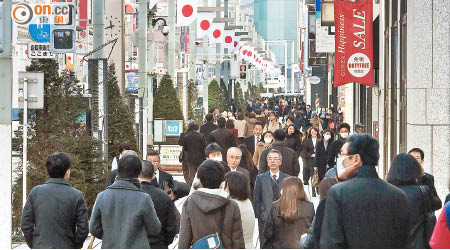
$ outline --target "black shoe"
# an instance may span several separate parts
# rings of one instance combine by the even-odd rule
[[[316,194],[314,186],[312,189],[312,197],[316,197]]]

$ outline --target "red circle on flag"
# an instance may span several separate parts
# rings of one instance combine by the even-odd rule
[[[247,50],[243,50],[243,55],[246,55],[248,51]]]
[[[126,65],[126,68],[129,68],[129,65]]]
[[[66,58],[70,61],[71,60],[71,56],[69,56]]]
[[[207,20],[202,20],[200,24],[200,28],[203,30],[208,30],[210,26],[210,22]]]
[[[193,7],[190,5],[186,5],[182,7],[182,13],[184,17],[190,17],[193,13]]]
[[[218,38],[221,36],[221,31],[217,29],[215,31],[214,29],[213,36],[213,37],[217,39]]]
[[[26,56],[28,54],[28,50],[26,48],[25,52]]]
[[[225,43],[231,43],[232,41],[232,40],[231,36],[226,36],[225,39]]]
[[[250,50],[247,55],[250,57],[251,55],[252,57],[252,52]]]
[[[234,41],[234,46],[235,48],[238,44],[238,42],[236,41]]]

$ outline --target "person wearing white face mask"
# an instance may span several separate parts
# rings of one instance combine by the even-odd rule
[[[328,156],[330,151],[330,147],[332,143],[334,140],[333,132],[331,130],[327,129],[323,131],[322,132],[322,137],[323,139],[318,142],[316,149],[316,153],[314,161],[314,171],[318,171],[319,181],[323,179],[325,174],[329,167],[327,165]]]
[[[259,163],[261,154],[264,149],[271,147],[274,140],[273,137],[273,133],[270,131],[268,131],[262,134],[262,136],[263,140],[262,140],[258,142],[253,155],[253,161],[256,167],[259,169]]]
[[[333,168],[336,164],[336,159],[338,155],[340,152],[342,146],[346,141],[346,140],[349,135],[350,131],[350,125],[346,123],[341,123],[338,127],[338,135],[339,139],[332,142],[330,146],[327,162],[329,168]]]
[[[319,247],[332,249],[339,248],[383,248],[387,249],[408,248],[410,242],[409,233],[410,221],[409,202],[404,192],[400,189],[379,178],[375,168],[378,164],[379,156],[379,144],[377,139],[367,134],[354,134],[348,138],[342,147],[337,162],[337,174],[339,180],[346,180],[331,187],[327,195]]]

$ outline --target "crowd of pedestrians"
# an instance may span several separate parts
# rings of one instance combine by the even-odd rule
[[[162,170],[159,152],[151,151],[141,160],[126,142],[120,144],[118,156],[114,158],[112,170],[107,176],[105,190],[98,194],[89,219],[82,193],[69,185],[70,159],[63,153],[56,153],[48,157],[46,165],[50,179],[47,183],[34,187],[28,197],[22,216],[22,229],[29,248],[81,248],[88,234],[102,240],[102,248],[168,248],[178,234],[178,248],[256,248],[253,236],[257,226],[259,248],[450,248],[450,204],[447,196],[444,208],[437,218],[434,213],[443,207],[436,191],[433,176],[423,171],[424,153],[420,148],[413,148],[406,154],[398,154],[390,164],[386,182],[379,177],[376,170],[379,159],[379,144],[376,138],[364,133],[363,124],[355,124],[353,135],[350,124],[345,123],[340,109],[331,108],[314,111],[299,99],[279,99],[247,100],[246,110],[226,111],[213,110],[205,116],[205,122],[202,126],[190,121],[186,132],[179,137],[179,144],[183,149],[180,157],[185,183],[174,180],[170,174]],[[307,195],[307,189],[311,189],[312,197],[319,196],[320,200],[316,210]],[[173,202],[186,196],[180,215]]]

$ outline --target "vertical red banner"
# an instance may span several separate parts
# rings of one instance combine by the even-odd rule
[[[373,4],[372,0],[361,0],[353,2],[346,0],[335,0],[334,4],[335,32],[335,62],[334,85],[335,87],[353,82],[369,86],[373,86]]]
[[[79,21],[79,25],[84,28],[85,31],[87,26],[88,10],[88,0],[80,0],[78,1],[79,13],[79,19],[86,19],[82,21]]]

